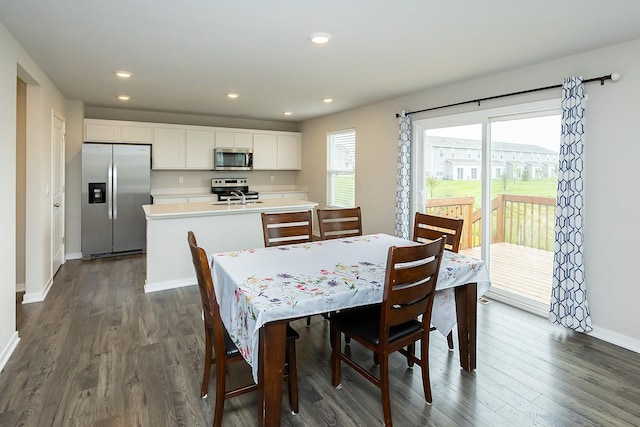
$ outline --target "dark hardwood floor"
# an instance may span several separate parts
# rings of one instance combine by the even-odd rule
[[[143,293],[145,260],[144,255],[87,261],[68,261],[61,269],[45,302],[18,306],[19,345],[0,375],[0,426],[211,426],[213,414],[213,378],[208,399],[199,399],[203,352],[203,332],[198,291],[196,286],[148,294]],[[398,354],[392,355],[392,410],[395,426],[640,426],[640,355],[584,335],[553,326],[544,319],[495,302],[479,305],[478,348],[478,370],[472,374],[460,370],[457,352],[448,352],[445,338],[438,333],[432,334],[430,352],[433,405],[424,404],[419,369],[407,370],[405,359]],[[283,398],[282,426],[381,426],[382,414],[379,390],[343,364],[343,389],[331,388],[329,359],[328,324],[321,316],[314,316],[308,329],[303,318],[293,324],[301,336],[297,344],[300,397],[300,414],[289,414],[287,398]],[[248,426],[256,424],[255,393],[226,401],[224,426]],[[229,377],[238,382],[251,379],[247,365],[232,367]],[[350,347],[355,357],[371,361],[371,355],[354,343]]]

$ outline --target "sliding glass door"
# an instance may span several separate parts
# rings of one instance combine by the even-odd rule
[[[551,293],[556,191],[560,129],[559,100],[499,109],[470,114],[414,121],[417,158],[415,180],[415,210],[443,216],[463,218],[465,224],[460,248],[461,252],[487,260],[493,285],[489,296],[542,314],[547,312]]]

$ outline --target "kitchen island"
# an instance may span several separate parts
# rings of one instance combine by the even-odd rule
[[[264,247],[261,217],[261,212],[285,212],[304,211],[314,209],[317,203],[305,200],[289,199],[268,199],[270,200],[249,201],[245,204],[235,203],[187,203],[152,205],[143,205],[147,224],[147,241],[145,293],[192,285],[197,283],[187,242],[187,231],[193,231],[200,246],[204,248],[208,254],[260,247]]]

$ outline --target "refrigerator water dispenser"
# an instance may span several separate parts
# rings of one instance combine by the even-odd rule
[[[106,183],[88,183],[88,193],[89,197],[88,204],[97,204],[106,203]]]

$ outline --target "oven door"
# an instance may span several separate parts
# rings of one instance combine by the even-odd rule
[[[252,170],[253,160],[253,155],[252,150],[248,149],[224,148],[216,148],[214,151],[214,170]]]

